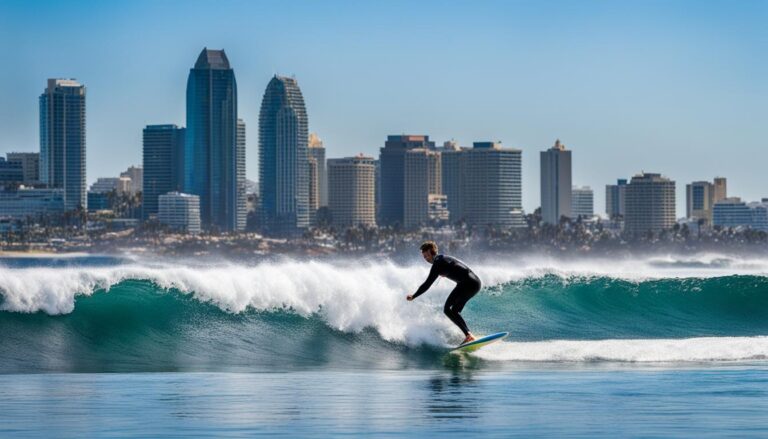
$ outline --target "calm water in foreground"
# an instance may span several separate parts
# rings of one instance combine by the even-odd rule
[[[454,364],[441,370],[366,371],[297,371],[282,373],[165,373],[0,375],[0,437],[120,437],[131,436],[222,437],[277,436],[328,437],[369,435],[395,437],[468,437],[479,434],[498,437],[764,437],[768,436],[768,367],[764,364],[658,368],[635,368],[627,366],[570,369],[559,366],[500,370],[477,369]]]

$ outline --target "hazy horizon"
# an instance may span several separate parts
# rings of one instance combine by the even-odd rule
[[[642,171],[663,173],[677,182],[677,217],[685,215],[685,183],[727,176],[729,194],[753,201],[768,195],[762,164],[768,157],[760,128],[766,118],[768,29],[768,2],[713,2],[477,2],[360,4],[349,2],[292,2],[276,4],[251,2],[134,2],[126,4],[88,2],[0,1],[0,43],[5,61],[0,78],[0,153],[39,150],[38,99],[50,77],[75,78],[87,87],[87,184],[99,177],[115,176],[130,165],[141,165],[141,133],[145,125],[172,123],[184,126],[186,77],[202,48],[225,49],[238,81],[239,116],[247,123],[247,178],[257,181],[258,114],[264,90],[272,74],[296,76],[307,103],[310,130],[323,138],[329,159],[363,153],[376,157],[388,134],[427,134],[439,144],[452,138],[469,147],[474,141],[501,140],[505,146],[523,149],[523,206],[528,213],[539,205],[539,153],[559,138],[573,153],[573,183],[594,189],[596,214],[604,212],[604,186]]]

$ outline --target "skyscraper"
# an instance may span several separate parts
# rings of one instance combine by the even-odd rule
[[[657,173],[642,173],[633,177],[626,188],[626,200],[625,231],[630,234],[644,234],[649,232],[656,233],[673,227],[675,223],[675,182]]]
[[[446,141],[440,150],[441,154],[442,193],[447,197],[447,208],[449,212],[449,221],[454,223],[460,220],[462,210],[460,202],[461,200],[460,192],[461,188],[461,158],[464,156],[462,148],[454,141]]]
[[[515,227],[523,226],[522,217],[522,151],[514,148],[504,148],[499,142],[475,142],[472,148],[461,152],[460,202],[461,210],[459,216],[469,224],[483,226],[489,225]]]
[[[379,215],[382,225],[404,225],[406,196],[405,177],[405,164],[406,154],[408,150],[420,148],[427,150],[435,150],[435,143],[429,140],[429,136],[423,135],[389,135],[384,147],[380,149],[380,179],[381,183],[380,202],[380,210]],[[424,203],[429,202],[425,199]]]
[[[406,151],[404,165],[404,185],[403,226],[407,228],[416,228],[428,224],[430,220],[429,215],[429,202],[430,196],[435,190],[440,191],[440,152],[423,148],[414,148]],[[385,185],[390,184],[385,181]]]
[[[625,191],[627,183],[627,179],[618,179],[616,185],[606,185],[606,213],[611,220],[619,216],[623,217],[625,214]]]
[[[338,227],[361,226],[375,226],[375,166],[373,158],[361,154],[353,157],[328,160],[329,200],[329,207],[331,212],[333,224]]]
[[[73,210],[79,207],[87,209],[86,174],[86,114],[85,87],[74,80],[68,79],[48,79],[46,91],[39,97],[40,113],[40,181],[50,188],[62,188],[64,192],[64,210]]]
[[[262,102],[259,119],[259,177],[260,181],[262,222],[269,232],[293,234],[309,226],[309,165],[307,148],[308,144],[308,120],[303,96],[295,79],[275,75],[267,85]]]
[[[236,230],[245,230],[247,219],[247,181],[245,177],[246,173],[246,125],[244,120],[237,118],[236,161],[237,202],[236,225]]]
[[[585,218],[590,218],[594,216],[594,195],[592,190],[589,186],[581,187],[574,186],[572,190],[572,217],[575,219],[580,217]]]
[[[159,207],[159,196],[170,192],[183,190],[184,184],[184,169],[185,129],[172,124],[165,125],[147,125],[143,131],[143,179],[142,209],[144,218],[157,215]]]
[[[572,187],[571,160],[571,151],[565,149],[565,145],[561,143],[558,139],[553,147],[540,153],[541,179],[541,211],[543,222],[551,224],[558,224],[561,216],[571,217],[571,191]]]
[[[204,48],[190,71],[187,84],[187,120],[185,153],[184,192],[200,196],[200,209],[202,228],[223,231],[242,230],[240,209],[245,209],[244,154],[238,154],[237,134],[238,130],[237,89],[234,72],[224,51]]]
[[[713,204],[723,199],[727,198],[727,182],[725,177],[714,177],[714,187]]]

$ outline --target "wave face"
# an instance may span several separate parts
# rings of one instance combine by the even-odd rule
[[[458,342],[461,334],[442,313],[442,303],[454,284],[444,279],[413,303],[403,298],[423,281],[429,268],[423,262],[402,265],[380,260],[322,262],[286,260],[253,265],[145,262],[135,260],[103,261],[87,258],[83,261],[56,262],[41,260],[0,264],[0,330],[1,372],[78,371],[245,370],[279,370],[316,367],[367,368],[443,367],[446,348]],[[767,359],[768,351],[768,260],[703,255],[687,259],[666,257],[619,261],[564,261],[545,259],[470,261],[486,286],[468,305],[463,315],[476,333],[511,331],[508,340],[477,352],[476,358],[483,363],[589,361],[630,362],[695,362]]]

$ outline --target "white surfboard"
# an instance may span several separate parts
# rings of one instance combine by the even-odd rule
[[[493,334],[482,337],[467,343],[462,344],[455,348],[450,351],[452,352],[472,352],[494,342],[499,341],[505,337],[509,335],[509,332],[501,332]]]

